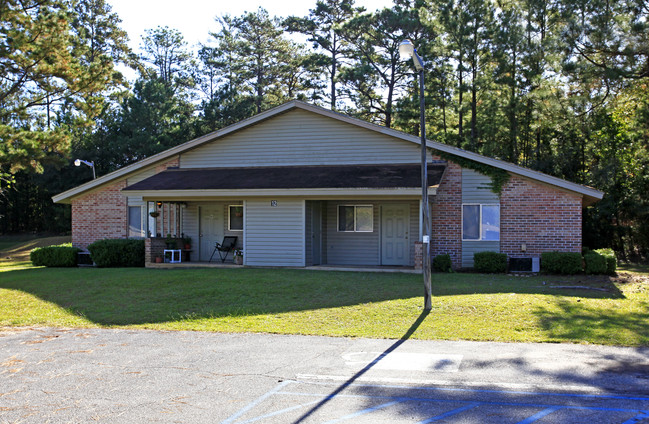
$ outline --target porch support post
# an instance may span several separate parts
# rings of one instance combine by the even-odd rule
[[[144,216],[145,224],[145,238],[147,238],[151,237],[150,232],[150,218],[149,220],[150,214],[149,216],[150,210],[150,202],[146,200],[145,213],[145,218]]]

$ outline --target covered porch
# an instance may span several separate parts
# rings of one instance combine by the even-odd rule
[[[420,170],[418,165],[385,165],[259,168],[250,169],[168,170],[123,189],[123,193],[130,199],[134,197],[144,204],[147,212],[146,234],[148,242],[147,263],[154,264],[160,242],[169,239],[191,239],[191,246],[182,261],[174,266],[209,264],[216,242],[221,243],[224,237],[236,237],[236,249],[243,251],[243,264],[247,266],[272,267],[377,268],[414,269],[417,264],[417,243],[421,238]],[[429,195],[434,196],[445,168],[443,164],[429,165]],[[231,252],[226,262],[232,262]]]

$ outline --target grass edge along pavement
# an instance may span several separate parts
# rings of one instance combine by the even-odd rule
[[[0,266],[0,326],[110,327],[231,332],[252,332],[399,339],[421,313],[423,303],[421,275],[249,268],[156,270],[136,268],[108,269],[87,268],[47,269],[5,263]],[[634,346],[649,346],[649,284],[646,274],[624,274],[622,278],[582,276],[518,276],[455,273],[433,275],[433,309],[411,338],[418,339],[499,341],[504,342],[563,342]],[[589,289],[557,289],[552,286],[581,286]]]

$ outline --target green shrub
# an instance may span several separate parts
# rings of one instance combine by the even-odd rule
[[[617,261],[615,254],[613,250],[609,248],[599,249],[594,251],[594,252],[603,256],[606,258],[607,268],[606,273],[609,275],[613,275],[616,273]]]
[[[607,261],[606,257],[600,254],[593,252],[584,255],[584,261],[585,269],[584,269],[587,274],[605,274],[607,270]]]
[[[432,263],[434,271],[441,272],[451,272],[452,266],[451,258],[449,254],[441,254],[434,257]]]
[[[75,247],[72,247],[70,243],[61,245],[36,248],[30,252],[30,259],[34,266],[59,267],[73,267],[77,266],[77,255],[80,249]]]
[[[144,267],[145,255],[144,240],[138,239],[103,239],[95,242],[88,246],[92,259],[98,267]]]
[[[541,256],[541,270],[544,272],[554,274],[569,274],[567,275],[577,274],[583,271],[583,259],[581,254],[576,252],[558,252],[544,252]]]
[[[474,268],[477,272],[486,273],[502,273],[506,272],[507,266],[507,255],[503,253],[493,252],[488,251],[486,252],[482,252],[474,253]]]

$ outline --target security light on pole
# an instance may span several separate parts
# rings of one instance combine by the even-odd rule
[[[74,161],[74,165],[78,167],[82,164],[82,163],[92,168],[93,174],[93,179],[96,179],[96,177],[94,161],[87,161],[79,159],[77,159]]]
[[[422,196],[421,202],[422,224],[422,270],[424,282],[424,310],[432,310],[432,299],[430,249],[430,235],[428,191],[427,158],[425,128],[424,78],[424,65],[414,46],[410,40],[404,40],[399,47],[400,56],[403,61],[412,58],[416,69],[419,71],[420,89],[420,134],[421,156],[421,174]]]

